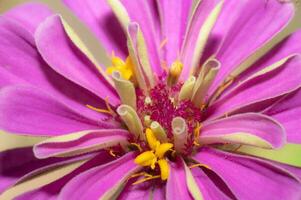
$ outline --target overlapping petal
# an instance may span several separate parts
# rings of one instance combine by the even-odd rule
[[[162,35],[162,40],[165,44],[163,48],[164,50],[164,60],[169,67],[175,60],[179,59],[179,54],[180,54],[188,24],[189,19],[189,15],[192,7],[192,0],[183,1],[179,0],[170,1],[166,0],[157,1],[161,21]]]
[[[101,152],[96,156],[90,160],[81,165],[81,166],[74,170],[70,173],[64,176],[53,182],[29,192],[27,192],[17,197],[16,199],[19,200],[37,199],[42,200],[54,200],[58,199],[59,194],[62,189],[67,183],[78,175],[94,167],[105,164],[109,162],[113,159],[108,153],[104,151],[105,152]]]
[[[7,18],[12,19],[19,23],[20,25],[31,33],[34,34],[35,31],[41,22],[45,20],[48,16],[52,15],[54,13],[45,5],[40,3],[34,2],[30,3],[22,4],[20,5],[15,7],[4,14],[3,16]]]
[[[58,73],[88,90],[94,94],[101,97],[103,99],[108,98],[110,104],[117,105],[119,102],[116,91],[113,88],[92,62],[81,51],[72,41],[68,36],[64,28],[60,17],[56,15],[47,18],[38,28],[35,34],[35,39],[37,47],[44,60]]]
[[[274,118],[282,124],[285,129],[287,136],[288,142],[293,143],[301,143],[301,120],[299,116],[301,115],[301,90],[299,89],[285,97],[277,103],[275,103],[272,107],[265,111],[265,115],[266,114]]]
[[[127,131],[120,129],[106,129],[102,130],[94,130],[78,132],[50,138],[35,145],[33,149],[36,157],[41,159],[51,157],[65,157],[69,156],[80,155],[84,153],[91,152],[102,149],[107,148],[121,144],[126,143],[129,136],[129,134]]]
[[[82,173],[76,177],[66,184],[58,198],[65,199],[71,199],[69,198],[78,199],[89,199],[94,200],[102,198],[105,199],[110,199],[115,197],[119,194],[120,190],[124,185],[127,178],[133,173],[137,172],[141,168],[134,163],[135,153],[128,153],[118,159],[107,164],[95,167]]]
[[[270,99],[287,94],[295,90],[301,86],[301,68],[299,67],[301,63],[301,56],[294,56],[289,59],[281,65],[270,67],[265,68],[259,72],[238,85],[230,92],[221,99],[220,99],[209,108],[209,111],[211,114],[210,118],[214,118],[231,112],[232,111],[248,105]]]
[[[300,190],[301,184],[293,175],[282,169],[269,163],[247,157],[227,153],[217,150],[205,148],[194,157],[200,163],[208,165],[214,172],[218,174],[231,190],[238,199],[272,199],[276,197],[280,199],[299,199],[301,196],[301,192]]]
[[[282,146],[286,141],[285,131],[283,127],[278,122],[271,118],[265,115],[254,113],[244,113],[216,120],[205,122],[200,130],[199,142],[203,144],[208,144],[229,143],[250,145],[259,147],[264,148],[278,148]]]
[[[216,57],[221,63],[222,67],[217,76],[209,92],[210,96],[221,83],[224,79],[231,74],[238,74],[249,66],[240,65],[248,58],[254,55],[255,52],[262,47],[284,28],[294,16],[294,8],[293,4],[284,4],[278,1],[261,1],[255,0],[239,1],[231,0],[229,1],[225,1],[224,8],[219,18],[213,31],[213,36],[221,45],[216,52]]]
[[[46,171],[56,167],[64,165],[81,160],[87,159],[92,157],[92,155],[80,156],[76,157],[64,158],[52,158],[41,160],[36,158],[33,153],[32,148],[26,147],[27,148],[22,148],[5,151],[0,153],[0,162],[1,160],[0,175],[1,179],[0,186],[0,193],[16,184],[17,183],[25,180]]]
[[[100,108],[106,108],[103,100],[80,86],[60,75],[52,69],[44,62],[36,48],[34,39],[32,35],[22,27],[13,21],[2,17],[0,19],[0,37],[2,38],[0,42],[0,88],[13,85],[32,85],[55,97],[58,100],[70,106],[86,116],[96,119],[103,119],[106,115],[98,113],[87,108],[87,104]]]
[[[88,118],[84,116],[76,110],[61,102],[53,97],[34,87],[16,86],[17,87],[12,86],[4,88],[0,92],[0,127],[5,130],[15,133],[19,133],[31,135],[41,135],[50,136],[59,135],[84,130],[92,130],[102,128],[116,127],[113,123],[99,121],[95,119]]]
[[[193,199],[188,189],[186,181],[186,176],[184,164],[181,160],[176,161],[178,162],[172,163],[171,162],[170,169],[170,174],[167,181],[166,186],[166,198],[167,200],[180,199]]]

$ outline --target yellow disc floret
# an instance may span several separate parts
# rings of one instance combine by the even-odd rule
[[[159,166],[161,175],[160,175],[162,180],[167,180],[167,179],[169,175],[169,165],[167,161],[164,157],[165,153],[173,148],[173,144],[169,143],[162,143],[158,140],[157,139],[151,129],[146,129],[146,137],[150,150],[151,151],[146,151],[137,156],[134,160],[136,164],[146,167],[151,167],[151,169],[155,169],[156,163]]]
[[[108,67],[106,71],[107,71],[107,73],[111,75],[114,71],[118,71],[125,80],[130,80],[132,78],[133,74],[133,64],[130,57],[128,56],[125,62],[120,58],[116,56],[113,53],[112,59],[111,57],[112,66]]]

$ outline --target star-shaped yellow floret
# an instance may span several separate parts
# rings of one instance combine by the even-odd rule
[[[133,74],[133,64],[130,57],[127,57],[126,61],[125,62],[120,58],[114,55],[113,55],[111,60],[112,62],[112,66],[108,67],[106,70],[107,73],[111,75],[114,71],[118,71],[125,80],[128,80],[132,78]]]
[[[172,149],[173,145],[174,144],[168,143],[160,143],[155,136],[151,129],[146,129],[146,137],[149,147],[151,150],[143,152],[135,158],[135,163],[142,166],[148,166],[152,168],[150,169],[155,169],[156,163],[159,166],[162,180],[167,180],[167,179],[169,175],[169,165],[167,161],[164,157],[165,153],[171,149]]]

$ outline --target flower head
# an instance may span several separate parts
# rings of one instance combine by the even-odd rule
[[[13,162],[6,162],[0,183],[2,191],[37,174],[61,165],[80,163],[73,171],[47,184],[21,195],[16,199],[142,199],[146,198],[159,199],[296,199],[301,198],[300,166],[293,166],[274,158],[252,155],[250,149],[275,149],[283,147],[287,143],[300,143],[300,120],[295,118],[300,113],[301,60],[298,54],[301,50],[299,43],[301,35],[299,31],[291,35],[265,55],[260,57],[257,52],[288,24],[294,13],[293,4],[275,1],[250,0],[242,1],[231,0],[223,1],[202,0],[193,5],[191,0],[176,0],[140,1],[130,0],[84,1],[64,0],[65,4],[88,26],[111,56],[111,64],[104,70],[96,65],[90,53],[83,47],[66,22],[42,4],[25,4],[4,14],[0,20],[0,56],[0,128],[8,132],[36,136],[47,136],[30,148],[2,152],[1,157],[21,156]]]

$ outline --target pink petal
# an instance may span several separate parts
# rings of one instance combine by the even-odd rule
[[[83,199],[95,200],[99,199],[115,186],[120,183],[124,181],[133,173],[137,172],[141,168],[134,163],[135,154],[129,153],[114,161],[104,165],[98,166],[84,172],[77,176],[69,182],[64,187],[59,196],[59,199],[72,199],[85,200]]]
[[[75,110],[62,103],[51,96],[33,87],[25,87],[6,87],[0,91],[0,126],[2,130],[6,130],[12,132],[33,135],[46,135],[51,136],[84,130],[90,130],[102,128],[111,128],[115,126],[108,122],[97,121],[85,117]]]
[[[246,106],[252,104],[287,94],[293,91],[301,86],[301,56],[295,56],[278,68],[264,74],[248,80],[242,83],[235,88],[221,99],[215,102],[210,108],[209,113],[211,113],[210,118],[214,118],[225,114]]]
[[[28,3],[20,5],[19,5],[10,10],[2,15],[10,19],[12,19],[19,23],[19,24],[33,34],[38,26],[43,21],[49,16],[53,14],[53,13],[46,5],[39,3]]]
[[[16,84],[21,85],[32,85],[39,88],[52,95],[57,99],[75,109],[79,111],[82,115],[87,116],[96,120],[102,119],[108,116],[98,113],[86,107],[87,104],[92,105],[96,107],[105,109],[106,108],[103,100],[80,86],[72,82],[60,75],[52,69],[43,61],[36,48],[34,39],[32,35],[22,27],[12,20],[0,18],[0,37],[2,38],[0,41],[0,88]]]
[[[201,28],[209,15],[215,7],[220,1],[221,0],[202,0],[199,4],[195,11],[194,16],[192,16],[190,24],[186,24],[187,28],[185,37],[185,42],[182,50],[183,52],[183,63],[184,67],[181,76],[182,76],[184,80],[188,77],[191,69],[191,67],[198,67],[196,66],[191,66],[195,47],[197,45],[196,42]],[[209,38],[207,42],[210,43],[211,49],[212,47],[211,40],[213,36],[209,36]]]
[[[178,159],[178,161],[174,163],[170,162],[170,172],[169,176],[167,180],[166,187],[166,199],[168,200],[181,199],[190,200],[188,199],[193,199],[188,189],[186,181],[186,175],[183,161]]]
[[[301,116],[301,90],[299,89],[294,92],[288,95],[280,101],[272,106],[271,108],[264,112],[266,114],[274,118],[278,121],[284,126],[287,136],[288,142],[293,143],[301,143],[301,120],[299,116]]]
[[[128,181],[125,187],[120,194],[118,198],[118,200],[126,200],[130,199],[141,200],[148,199],[153,193],[153,182],[146,182],[135,185],[131,185],[135,182],[131,181],[134,179],[132,179]],[[134,180],[136,180],[135,178]]]
[[[235,81],[228,87],[226,91],[229,91],[235,87],[239,83],[245,80],[252,75],[257,72],[268,66],[270,66],[275,63],[289,56],[290,56],[301,53],[301,46],[297,44],[301,43],[301,32],[300,30],[290,35],[282,41],[277,45],[263,57],[261,58],[244,72],[240,75],[236,77],[235,76]],[[220,98],[224,96],[226,92],[223,92],[222,96]]]
[[[34,200],[32,199],[41,200],[57,200],[60,192],[65,185],[71,180],[75,177],[84,172],[94,167],[110,162],[113,158],[107,152],[103,151],[103,152],[98,153],[98,155],[81,165],[81,166],[70,173],[53,182],[29,192],[23,194],[17,197],[16,200]]]
[[[226,190],[224,188],[226,187],[225,185],[221,185],[220,183],[216,183],[216,180],[215,180],[204,172],[203,171],[203,170],[198,168],[198,169],[195,168],[191,170],[194,178],[198,186],[202,192],[204,199],[217,200],[222,200],[220,199],[226,200],[230,200],[233,195],[229,195],[229,196],[222,190]],[[225,187],[223,188],[221,188],[222,186]],[[214,177],[215,179],[217,178],[215,177]]]
[[[120,25],[106,1],[102,0],[103,1],[95,0],[84,0],[86,1],[78,0],[62,0],[74,13],[77,17],[87,25],[96,36],[101,44],[105,47],[106,51],[110,54],[114,51],[116,55],[125,59],[128,54],[125,35]]]
[[[207,148],[203,148],[194,158],[200,163],[208,165],[214,172],[218,174],[232,191],[235,196],[239,199],[250,200],[257,199],[261,200],[270,199],[292,199],[301,199],[301,194],[300,189],[301,185],[299,181],[295,179],[292,175],[288,173],[284,170],[267,162],[261,161],[258,159],[252,159],[251,157],[241,156]]]
[[[215,43],[221,43],[221,46],[217,52],[216,57],[221,63],[222,66],[210,90],[210,95],[218,87],[227,76],[245,60],[252,55],[263,46],[284,28],[290,21],[294,15],[294,7],[292,3],[281,3],[278,1],[273,1],[249,0],[245,1],[227,0],[224,5],[224,8],[213,31],[213,35],[216,39]]]
[[[167,40],[166,45],[164,45],[164,60],[169,67],[174,61],[178,59],[179,54],[181,50],[182,44],[184,40],[186,29],[187,29],[190,10],[191,10],[192,0],[188,0],[184,1],[180,0],[175,0],[171,1],[167,0],[160,0],[162,1],[157,1],[158,3],[159,12],[162,23],[161,28],[162,26],[162,40]]]
[[[43,172],[56,167],[63,165],[92,157],[92,155],[81,156],[77,157],[65,158],[54,158],[39,160],[34,155],[31,147],[27,148],[23,148],[10,150],[2,152],[0,154],[1,165],[0,170],[0,179],[1,177],[0,186],[0,193],[1,193],[10,187],[17,183],[32,177]]]
[[[68,79],[74,82],[88,90],[94,94],[104,99],[108,97],[110,104],[117,105],[119,101],[117,94],[113,87],[107,82],[100,72],[94,65],[75,45],[68,36],[64,28],[60,17],[56,15],[48,17],[38,28],[35,34],[35,40],[39,51],[46,62],[58,73],[64,76]]]
[[[70,134],[51,138],[46,140],[39,143],[34,146],[34,152],[36,157],[41,159],[51,157],[65,157],[69,156],[80,155],[84,153],[94,151],[111,147],[127,141],[129,134],[127,131],[120,129],[107,129],[105,130],[87,131]]]
[[[201,142],[205,141],[205,143],[226,143],[234,143],[250,145],[257,145],[250,142],[247,138],[244,138],[244,134],[248,134],[257,138],[264,141],[268,144],[269,148],[278,148],[282,146],[285,142],[285,131],[281,125],[276,121],[274,119],[262,114],[252,113],[246,113],[242,114],[239,114],[224,118],[212,121],[205,122],[201,128],[199,141]],[[231,134],[241,134],[241,140],[238,140],[238,138],[234,138],[233,142],[229,137],[229,141],[225,138],[231,136]]]
[[[160,41],[161,38],[159,38],[155,28],[157,28],[156,25],[156,20],[157,22],[160,18],[156,15],[154,19],[152,8],[149,3],[146,3],[146,1],[120,0],[126,9],[132,22],[137,22],[139,25],[144,36],[148,49],[147,48],[150,62],[153,70],[157,75],[161,75],[162,71],[159,52],[158,52]]]

